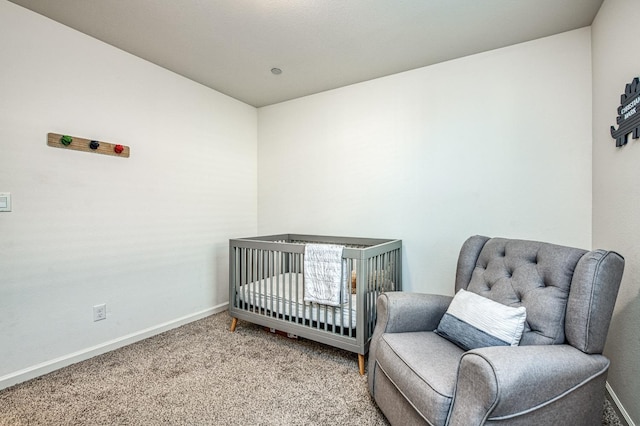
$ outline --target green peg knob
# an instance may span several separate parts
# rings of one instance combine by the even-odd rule
[[[72,142],[73,138],[67,135],[63,135],[60,141],[64,146],[69,146]]]

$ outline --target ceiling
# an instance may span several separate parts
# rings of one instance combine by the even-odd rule
[[[260,107],[440,62],[535,39],[591,25],[603,0],[178,0],[9,0],[13,2],[255,107]],[[279,76],[270,72],[275,66],[283,71]]]

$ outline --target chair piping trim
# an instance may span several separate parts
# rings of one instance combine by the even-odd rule
[[[434,426],[417,408],[397,385],[384,369],[378,362],[376,359],[375,363],[379,369],[383,372],[386,377],[393,385],[396,389],[403,397],[414,409],[418,415],[426,421],[430,426]]]
[[[608,370],[608,365],[604,369],[600,371],[589,377],[583,381],[559,395],[543,403],[536,406],[520,412],[503,416],[493,417],[487,419],[493,421],[497,421],[506,420],[521,416],[532,412],[542,408],[555,402],[563,398],[572,392],[576,390],[585,385],[594,379],[603,374]]]
[[[464,357],[471,356],[477,356],[483,359],[490,367],[493,373],[494,378],[496,382],[496,394],[494,399],[490,407],[486,411],[484,415],[480,424],[484,424],[489,418],[489,415],[493,410],[497,406],[500,399],[501,392],[501,388],[498,383],[498,379],[496,373],[496,369],[494,365],[491,360],[480,354],[467,352],[461,357],[458,369],[455,390],[454,388],[454,393],[445,424],[449,424],[453,410],[456,400],[457,389],[459,381],[460,375],[460,366]]]
[[[601,255],[597,261],[592,279],[594,283],[598,282],[598,277],[600,273],[601,266],[607,256],[608,256],[609,252],[603,253],[605,254],[600,253]],[[585,325],[584,336],[584,346],[582,349],[586,352],[589,347],[590,336],[589,332],[591,323],[591,315],[587,315],[587,320]],[[591,312],[594,301],[595,296],[596,286],[592,284],[589,300],[589,312]]]

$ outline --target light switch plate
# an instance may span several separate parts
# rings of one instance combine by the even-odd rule
[[[0,212],[10,212],[11,210],[11,194],[9,193],[4,192],[0,192]]]

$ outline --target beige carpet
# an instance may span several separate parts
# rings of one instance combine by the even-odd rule
[[[0,391],[0,425],[321,425],[384,425],[388,424],[369,396],[366,381],[357,371],[357,355],[304,340],[294,340],[269,333],[257,326],[241,321],[235,333],[229,333],[230,319],[226,311],[120,349],[68,367],[39,378]],[[609,405],[605,406],[603,425],[620,425]]]

